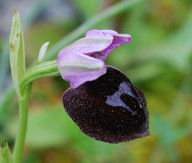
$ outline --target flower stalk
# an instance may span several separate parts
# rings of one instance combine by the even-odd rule
[[[16,140],[13,153],[13,157],[14,163],[21,163],[23,150],[25,141],[26,134],[27,130],[28,114],[28,105],[31,92],[32,86],[32,82],[31,85],[30,83],[23,93],[21,97],[20,97],[18,101],[19,103],[19,131]]]
[[[13,83],[13,84],[15,88],[18,100],[19,108],[19,130],[15,143],[13,154],[13,162],[16,163],[20,163],[22,159],[22,155],[24,146],[25,139],[27,128],[28,110],[28,106],[29,98],[31,93],[32,83],[29,84],[25,89],[21,90],[20,85],[21,79],[23,76],[25,72],[25,53],[24,42],[23,31],[23,27],[18,10],[17,9],[14,13],[13,18],[10,36],[10,64]]]

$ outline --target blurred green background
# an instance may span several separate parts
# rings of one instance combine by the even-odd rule
[[[34,82],[29,109],[29,118],[28,129],[24,154],[24,163],[117,163],[149,163],[178,163],[176,162],[188,163],[192,162],[192,0],[144,0],[123,12],[93,27],[96,29],[112,29],[122,33],[126,33],[131,34],[133,40],[131,44],[121,46],[114,51],[107,60],[106,63],[116,67],[122,71],[130,78],[132,82],[144,92],[148,103],[148,108],[150,120],[150,136],[125,143],[115,144],[111,144],[99,142],[83,134],[65,112],[62,106],[62,94],[69,87],[69,83],[62,80],[61,77],[49,78],[44,78]],[[0,0],[0,79],[0,101],[5,96],[7,91],[11,86],[11,79],[10,75],[7,43],[9,32],[11,25],[12,13],[14,9],[20,9],[25,31],[25,41],[27,64],[28,66],[37,59],[38,52],[42,44],[48,41],[50,42],[49,48],[53,47],[57,42],[84,22],[109,7],[121,1],[119,0],[57,0],[53,1],[47,0],[29,1],[6,1]],[[17,99],[10,94],[9,99],[3,104],[5,109],[0,109],[0,144],[3,144],[3,139],[6,138],[12,150],[18,129],[18,110]]]

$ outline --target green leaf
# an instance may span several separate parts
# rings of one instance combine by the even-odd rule
[[[20,90],[19,85],[20,80],[25,71],[25,57],[24,46],[23,29],[22,23],[20,17],[19,11],[15,11],[13,17],[11,30],[10,37],[10,63],[12,75],[13,84],[15,88],[17,95],[20,96],[21,94]]]
[[[169,64],[174,67],[178,70],[185,72],[186,69],[189,64],[190,66],[190,59],[192,52],[192,36],[191,38],[192,32],[192,10],[184,24],[180,25],[182,26],[176,30],[175,30],[165,37],[163,39],[159,40],[155,40],[155,38],[153,38],[154,33],[157,34],[158,32],[156,29],[145,26],[141,27],[141,25],[137,27],[144,29],[142,30],[134,31],[134,33],[136,33],[136,37],[134,37],[135,39],[140,40],[136,38],[137,37],[144,39],[139,42],[142,44],[139,48],[137,43],[134,44],[135,48],[134,54],[134,60],[139,61],[144,61],[153,59],[156,62],[162,61]],[[151,41],[147,40],[150,39]]]
[[[13,163],[11,153],[8,146],[6,139],[5,142],[4,140],[5,144],[3,148],[2,149],[0,145],[0,163]]]

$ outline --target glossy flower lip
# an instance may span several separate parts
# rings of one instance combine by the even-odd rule
[[[130,141],[138,138],[142,138],[146,136],[150,135],[149,130],[149,116],[147,108],[147,103],[144,95],[139,88],[136,88],[132,83],[128,77],[119,70],[115,68],[110,66],[106,66],[107,72],[96,80],[89,82],[87,82],[74,89],[70,88],[64,92],[63,97],[63,105],[65,110],[71,118],[77,125],[83,133],[97,140],[109,143],[118,143]]]
[[[58,68],[60,72],[63,79],[70,82],[72,88],[76,88],[82,84],[88,81],[91,81],[95,80],[101,76],[106,73],[106,67],[104,62],[113,50],[114,50],[119,46],[123,44],[127,44],[131,42],[132,40],[131,36],[127,34],[119,34],[115,31],[111,30],[92,30],[87,32],[85,37],[78,40],[66,47],[61,50],[58,55],[57,60]]]

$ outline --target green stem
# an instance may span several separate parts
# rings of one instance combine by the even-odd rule
[[[29,70],[24,74],[20,83],[20,87],[21,91],[24,90],[27,85],[33,81],[43,77],[50,77],[59,76],[60,74],[58,70],[57,63],[57,61],[55,60],[52,61],[44,62],[34,67]]]
[[[25,139],[26,135],[27,128],[28,116],[28,105],[31,92],[32,87],[32,83],[30,83],[27,88],[23,91],[21,96],[18,101],[19,101],[19,118],[20,116],[19,123],[19,131],[16,140],[13,153],[13,157],[14,163],[21,163],[23,150],[24,146]]]

